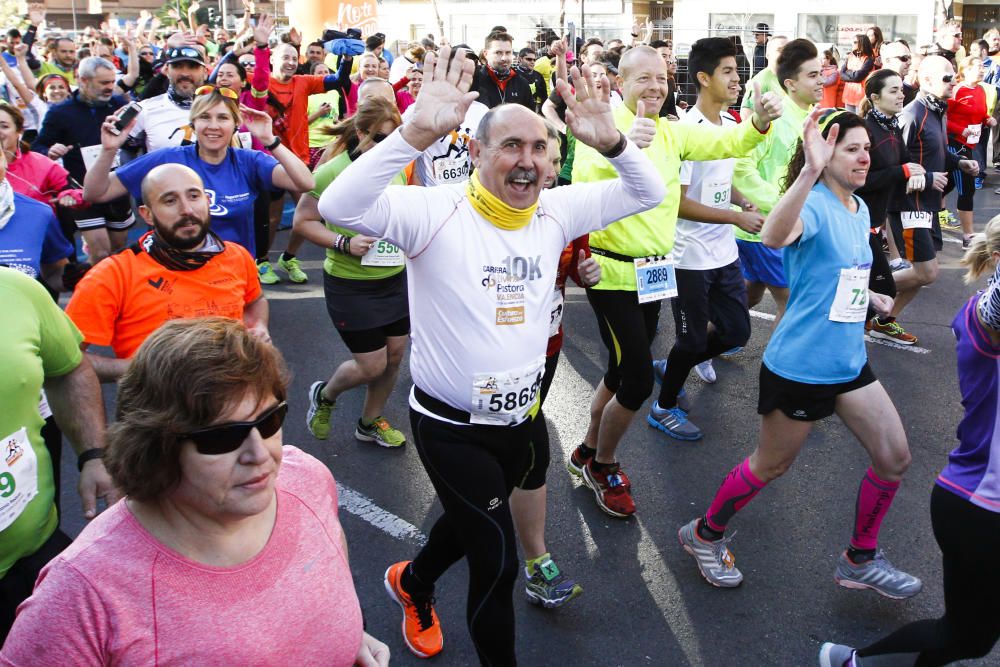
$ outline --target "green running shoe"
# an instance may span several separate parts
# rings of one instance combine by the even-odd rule
[[[278,266],[288,274],[289,278],[292,282],[297,284],[306,283],[308,279],[307,275],[301,268],[300,260],[296,257],[286,260],[283,254],[279,259]]]
[[[309,391],[309,405],[306,416],[307,428],[314,437],[321,440],[326,440],[330,432],[330,416],[335,403],[327,400],[321,395],[326,383],[322,381],[317,381],[312,384]]]
[[[355,437],[359,440],[367,442],[374,442],[380,446],[388,448],[395,448],[404,446],[406,443],[405,435],[400,431],[392,427],[384,417],[380,416],[375,419],[371,425],[365,426],[360,419],[356,428]]]
[[[530,602],[548,609],[560,607],[579,595],[583,592],[582,587],[574,581],[563,574],[549,556],[543,562],[525,568],[526,584],[526,594]]]
[[[272,285],[280,282],[280,277],[275,272],[270,262],[266,260],[257,263],[260,283],[264,285]]]

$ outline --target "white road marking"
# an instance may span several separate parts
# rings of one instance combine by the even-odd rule
[[[377,505],[370,499],[355,490],[338,483],[339,506],[344,510],[356,516],[394,538],[414,544],[422,547],[427,541],[427,537],[415,526]]]
[[[931,350],[914,345],[905,345],[884,339],[874,338],[866,333],[865,338],[866,342],[872,343],[892,348],[917,354],[929,354]],[[750,309],[750,316],[769,321],[774,321],[776,315]]]

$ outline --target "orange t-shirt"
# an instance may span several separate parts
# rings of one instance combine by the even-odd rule
[[[242,320],[245,306],[262,295],[256,263],[245,249],[235,243],[223,242],[225,249],[203,266],[192,271],[173,271],[162,266],[137,244],[105,259],[92,268],[79,283],[65,311],[82,333],[86,343],[102,346],[111,345],[118,359],[130,358],[146,338],[167,320],[214,316],[221,316]]]
[[[305,163],[309,164],[308,127],[308,96],[325,92],[324,75],[295,75],[285,83],[271,77],[269,91],[285,109],[285,113],[279,116],[277,110],[271,105],[267,105],[267,110],[275,122],[275,133],[289,149]]]

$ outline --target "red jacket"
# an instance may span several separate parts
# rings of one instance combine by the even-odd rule
[[[978,143],[978,139],[981,135],[982,125],[986,123],[989,118],[987,108],[985,92],[981,86],[969,87],[965,85],[961,85],[955,88],[952,99],[948,99],[947,128],[949,139],[960,143],[968,148],[972,148]],[[963,137],[962,133],[967,128],[977,126],[979,131],[969,137]]]
[[[578,271],[578,257],[580,250],[584,251],[586,256],[590,257],[589,235],[585,235],[570,243],[561,253],[557,273],[555,286],[564,296],[566,279],[570,277],[579,285],[580,281]],[[560,352],[563,341],[563,329],[560,321],[558,330],[548,341],[546,357],[552,357]],[[558,314],[561,320],[562,312]]]

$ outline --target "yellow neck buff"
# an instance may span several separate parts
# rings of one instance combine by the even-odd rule
[[[478,176],[478,171],[474,171],[467,183],[467,194],[474,209],[493,225],[503,230],[513,231],[525,227],[533,217],[537,208],[537,202],[524,209],[519,209],[509,206],[487,190],[481,183]]]

